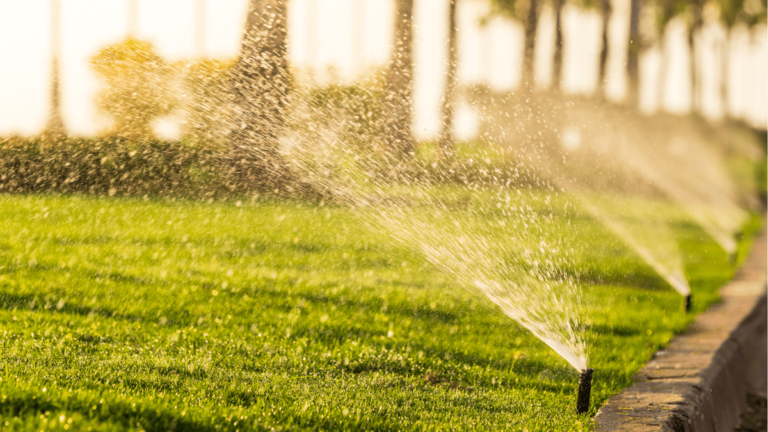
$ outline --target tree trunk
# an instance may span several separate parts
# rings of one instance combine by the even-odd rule
[[[286,0],[251,0],[240,54],[232,80],[232,89],[235,112],[230,137],[229,174],[230,188],[234,190],[249,191],[254,189],[272,191],[283,186],[290,177],[288,167],[278,151],[278,140],[283,133],[290,81],[287,60],[286,37]]]
[[[692,102],[691,111],[694,113],[700,110],[700,95],[698,73],[697,54],[695,44],[695,39],[703,24],[701,7],[698,0],[691,1],[691,3],[693,18],[692,26],[688,36],[688,40],[690,55],[690,69],[691,91]]]
[[[609,44],[609,24],[612,12],[611,0],[601,0],[602,28],[602,47],[600,55],[599,76],[599,89],[604,99],[606,95],[605,89],[607,70],[607,63]]]
[[[641,0],[631,0],[630,23],[630,29],[628,45],[627,71],[628,77],[628,102],[630,106],[636,106],[638,99],[639,73],[639,53],[641,49],[641,44],[639,30],[639,23],[641,7]]]
[[[532,89],[534,85],[534,60],[536,33],[538,21],[538,0],[529,0],[529,5],[526,22],[525,31],[524,49],[523,66],[522,83],[524,91],[528,91]]]
[[[728,66],[729,47],[730,27],[726,27],[724,31],[724,35],[722,43],[721,54],[721,95],[723,118],[729,118],[729,98],[728,83],[729,79]]]
[[[413,154],[414,144],[411,132],[412,115],[411,102],[413,86],[412,33],[413,0],[397,0],[395,19],[395,27],[393,49],[387,72],[384,93],[383,108],[383,125],[384,143],[386,148],[382,149],[385,157],[392,163],[407,158]]]
[[[665,30],[662,30],[660,37],[659,44],[660,53],[661,57],[658,74],[657,93],[657,112],[663,112],[665,108],[665,99],[667,76],[668,75],[669,55],[665,42]]]
[[[441,123],[440,145],[443,159],[450,159],[453,155],[453,136],[452,132],[453,126],[454,101],[456,81],[457,58],[456,35],[457,31],[456,26],[456,4],[457,0],[449,0],[449,20],[448,27],[449,31],[448,40],[448,62],[446,76],[446,82],[441,109]]]
[[[565,1],[563,0],[554,0],[555,16],[555,40],[553,64],[553,79],[552,83],[554,91],[559,91],[561,88],[563,51],[562,15],[562,11]]]
[[[60,72],[59,67],[60,37],[61,39],[60,29],[61,7],[60,0],[52,0],[51,5],[51,49],[52,53],[51,74],[51,110],[45,132],[46,135],[57,137],[64,136],[66,132],[61,113],[60,100]]]

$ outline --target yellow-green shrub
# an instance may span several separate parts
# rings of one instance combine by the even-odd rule
[[[129,38],[123,41],[103,48],[92,58],[91,64],[95,71],[104,82],[105,86],[97,98],[97,106],[113,120],[109,134],[130,140],[146,140],[154,138],[150,125],[154,119],[169,114],[175,105],[175,98],[171,89],[174,68],[155,53],[150,43],[133,38]]]

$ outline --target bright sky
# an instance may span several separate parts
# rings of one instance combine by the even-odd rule
[[[393,0],[289,0],[289,52],[291,63],[297,67],[313,66],[323,81],[335,78],[350,82],[362,71],[387,63],[392,35]],[[0,0],[0,135],[40,133],[49,113],[51,45],[50,22],[50,0]],[[88,63],[98,49],[126,37],[128,29],[128,0],[60,0],[62,9],[61,48],[62,106],[66,127],[74,135],[95,135],[104,125],[93,103],[99,84]],[[160,54],[170,60],[198,57],[232,58],[237,55],[248,0],[138,0],[137,37],[151,41]],[[484,0],[460,0],[459,5],[459,77],[463,83],[485,82],[498,91],[514,89],[519,82],[523,32],[520,23],[497,17],[480,24],[490,9]],[[448,0],[415,0],[415,47],[414,132],[421,138],[433,137],[439,131],[439,105],[445,78]],[[766,124],[766,32],[764,26],[751,34],[745,30],[732,39],[730,80],[734,89],[729,96],[731,111],[761,126]],[[563,28],[565,42],[563,86],[568,93],[589,94],[595,91],[600,43],[600,16],[595,12],[566,7]],[[670,50],[664,107],[670,112],[687,112],[690,108],[689,62],[683,24],[671,26],[665,44]],[[617,101],[623,97],[625,81],[624,69],[629,0],[614,0],[609,60],[608,95]],[[704,65],[702,82],[711,82],[702,99],[705,112],[714,119],[722,115],[717,90],[719,78],[718,35],[715,27],[701,38],[703,47],[698,54]],[[550,81],[554,23],[551,9],[543,10],[536,50],[537,84],[547,87]],[[657,48],[646,53],[641,64],[641,107],[650,113],[658,107],[656,86],[661,55]],[[469,107],[462,107],[457,111],[459,136],[470,137],[477,128]],[[195,5],[205,6],[203,45],[196,44]],[[173,136],[175,119],[168,119],[161,131]]]

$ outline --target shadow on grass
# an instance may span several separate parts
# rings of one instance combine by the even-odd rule
[[[101,307],[97,308],[89,307],[67,302],[60,307],[54,304],[47,308],[40,306],[45,304],[45,298],[34,294],[18,294],[14,293],[0,292],[0,309],[9,310],[13,310],[24,309],[32,311],[36,310],[49,313],[57,313],[70,314],[82,316],[97,316],[106,318],[137,321],[142,318],[136,315],[120,313],[115,310]]]
[[[103,422],[120,425],[127,429],[133,428],[140,424],[144,430],[149,431],[165,432],[171,430],[198,431],[213,432],[219,429],[213,425],[204,424],[193,419],[186,419],[179,413],[168,410],[161,405],[143,403],[137,411],[135,402],[111,400],[107,403],[99,402],[99,395],[90,395],[86,396],[79,394],[73,397],[54,398],[49,395],[18,391],[10,391],[0,408],[3,416],[7,418],[14,417],[36,417],[45,412],[57,413],[61,411],[76,412],[86,418],[97,419]]]

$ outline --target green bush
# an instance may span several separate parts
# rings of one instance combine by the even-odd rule
[[[0,140],[0,193],[58,192],[63,193],[73,192],[104,195],[164,195],[200,198],[250,195],[255,192],[271,194],[275,191],[237,190],[230,185],[226,173],[225,152],[209,146],[191,146],[183,141],[148,140],[135,142],[113,137],[88,139],[84,138],[66,138],[54,140],[14,137]],[[478,153],[469,153],[464,157],[460,157],[449,166],[437,165],[428,158],[418,158],[412,161],[409,167],[414,182],[437,184],[484,184],[488,185],[511,184],[546,187],[530,173],[514,169],[514,160],[480,158]],[[309,177],[302,177],[303,183],[288,186],[275,194],[311,198],[331,199],[335,191],[322,192],[323,186],[350,186],[345,184],[326,185]],[[354,168],[335,165],[335,170],[344,171]],[[364,177],[372,173],[360,173]],[[318,167],[310,168],[320,172]]]
[[[226,182],[216,152],[203,148],[191,148],[176,141],[149,140],[137,143],[118,138],[88,139],[71,138],[49,141],[39,139],[11,138],[0,141],[0,192],[78,192],[113,195],[178,195],[203,197],[227,194]]]

